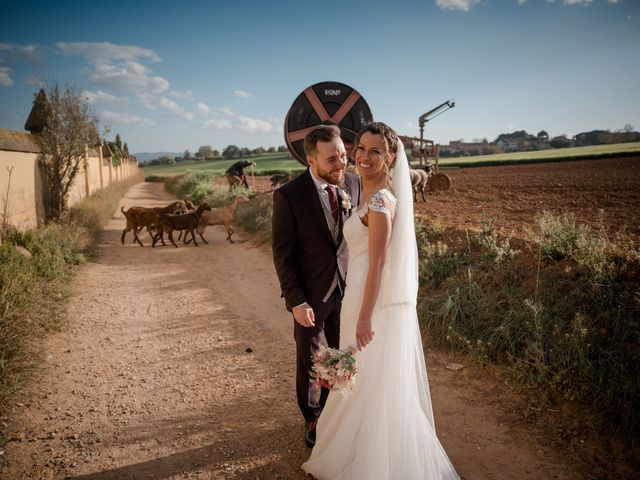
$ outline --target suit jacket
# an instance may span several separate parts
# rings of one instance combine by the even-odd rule
[[[330,287],[338,268],[338,251],[343,252],[345,248],[339,248],[343,241],[342,227],[349,214],[341,205],[343,198],[338,198],[340,212],[338,237],[336,242],[329,228],[315,184],[308,170],[273,193],[272,242],[273,258],[287,310],[306,302],[313,308],[316,314],[321,313],[325,306],[322,300]],[[358,204],[360,190],[357,176],[345,171],[345,181],[341,188],[351,196],[351,203],[354,208]],[[341,276],[340,280],[344,286],[344,280]]]

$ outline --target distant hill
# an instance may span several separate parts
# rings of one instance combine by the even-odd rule
[[[179,157],[185,154],[182,152],[141,152],[139,153],[135,153],[133,154],[140,163],[144,163],[151,160],[161,157],[166,156]]]

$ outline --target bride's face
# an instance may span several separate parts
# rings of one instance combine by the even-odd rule
[[[385,170],[385,164],[390,165],[395,157],[395,153],[389,153],[382,136],[378,134],[374,134],[370,132],[364,132],[361,137],[357,147],[355,156],[356,166],[360,175],[365,178],[370,179],[374,179],[386,175]]]

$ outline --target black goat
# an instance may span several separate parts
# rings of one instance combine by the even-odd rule
[[[182,230],[186,231],[184,238],[185,244],[189,233],[190,233],[196,247],[195,230],[199,223],[203,211],[212,209],[207,203],[202,203],[195,211],[180,215],[170,215],[166,214],[160,215],[160,227],[158,235],[154,238],[152,246],[154,246],[158,239],[162,239],[164,231],[168,234],[168,238],[175,247],[179,246],[174,242],[172,234],[174,230]]]

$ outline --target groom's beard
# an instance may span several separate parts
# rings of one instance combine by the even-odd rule
[[[323,180],[330,184],[338,186],[344,182],[344,170],[335,171],[331,172],[332,171],[323,170],[320,168],[316,168],[316,175],[318,178]]]

